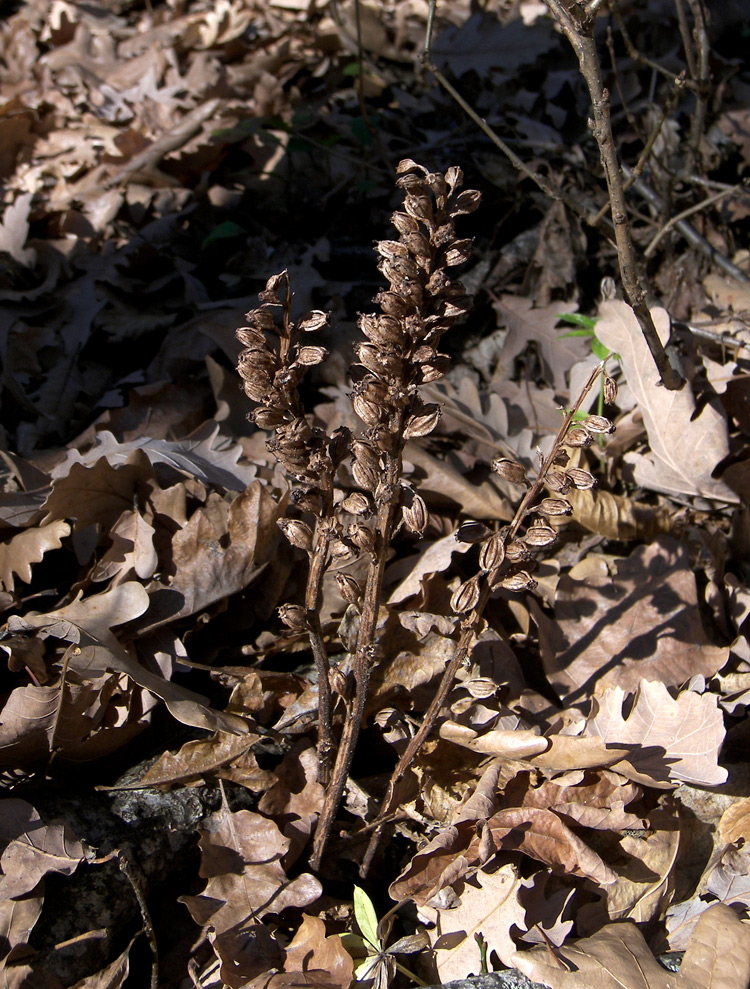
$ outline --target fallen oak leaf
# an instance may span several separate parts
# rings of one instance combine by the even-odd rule
[[[739,989],[750,981],[750,927],[742,923],[730,908],[722,904],[714,904],[701,914],[687,948],[679,972],[675,974],[662,968],[651,952],[638,928],[630,922],[610,924],[594,935],[557,950],[573,971],[564,971],[549,962],[544,949],[514,954],[512,964],[530,979],[544,983],[552,989],[688,989]]]
[[[729,454],[729,439],[726,418],[719,408],[707,402],[696,417],[696,402],[689,383],[677,392],[660,386],[660,378],[632,308],[620,299],[602,302],[600,309],[601,317],[596,326],[597,336],[605,346],[618,353],[628,384],[632,388],[648,434],[651,456],[634,453],[625,454],[625,461],[634,465],[637,483],[652,490],[669,494],[686,495],[736,504],[738,495],[722,481],[711,477],[715,467]],[[667,343],[670,330],[669,314],[658,307],[653,311],[654,323],[663,343]]]
[[[683,691],[674,699],[663,683],[642,679],[636,692],[632,708],[626,718],[622,715],[626,692],[618,686],[610,687],[592,699],[592,710],[584,728],[584,735],[601,737],[606,743],[631,745],[632,749],[626,760],[613,766],[613,770],[631,779],[648,784],[651,778],[659,783],[680,781],[700,786],[718,786],[726,781],[728,772],[718,765],[718,756],[725,734],[723,718],[716,695]]]
[[[61,547],[63,539],[71,533],[70,525],[61,520],[57,520],[45,525],[26,529],[15,533],[6,541],[0,543],[0,588],[12,592],[14,588],[14,574],[27,584],[32,580],[32,564],[41,562],[45,553]]]
[[[44,614],[31,611],[24,616],[13,615],[7,620],[10,632],[37,630],[45,637],[50,636],[68,641],[81,647],[69,657],[69,665],[80,673],[97,675],[106,670],[125,673],[140,686],[162,698],[175,718],[185,724],[200,728],[245,734],[249,729],[248,723],[240,717],[212,709],[200,695],[160,677],[137,662],[115,637],[112,628],[133,620],[145,612],[151,600],[140,582],[129,581],[101,593],[83,599],[80,590],[77,598],[64,608]]]

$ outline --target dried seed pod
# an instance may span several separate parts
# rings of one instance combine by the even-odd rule
[[[454,200],[449,209],[449,213],[451,217],[463,214],[467,214],[475,211],[479,206],[481,199],[481,193],[476,190],[464,190]]]
[[[543,515],[551,517],[560,516],[566,516],[572,514],[572,507],[565,499],[559,498],[545,498],[533,509]]]
[[[374,426],[379,422],[383,411],[382,403],[378,403],[371,400],[364,395],[354,392],[352,398],[352,406],[356,414],[367,426]]]
[[[615,424],[610,420],[605,417],[596,415],[590,415],[584,420],[583,424],[588,431],[595,433],[610,434],[615,431]]]
[[[616,401],[618,389],[616,381],[608,375],[605,375],[603,385],[603,390],[604,400],[606,404],[611,405]]]
[[[391,216],[391,222],[396,228],[400,235],[403,237],[419,233],[419,223],[413,218],[404,213],[396,212]]]
[[[339,507],[346,512],[358,516],[366,517],[372,514],[373,508],[370,498],[362,492],[353,492],[342,501]]]
[[[288,273],[285,269],[284,271],[269,278],[266,284],[265,290],[259,293],[260,301],[266,304],[277,305],[282,305],[282,300],[278,292],[286,282],[285,288],[288,290],[289,286],[289,278]]]
[[[411,532],[421,535],[425,530],[429,521],[429,513],[422,497],[410,491],[408,503],[402,505],[402,514],[405,526]]]
[[[253,372],[247,370],[242,374],[243,380],[243,389],[247,397],[256,402],[261,402],[267,399],[272,388],[272,381],[269,375],[260,370]]]
[[[359,584],[353,577],[348,574],[338,572],[335,576],[335,580],[342,598],[349,604],[357,604],[361,598],[361,590]]]
[[[530,546],[536,548],[541,548],[550,545],[558,538],[558,534],[554,529],[540,520],[536,520],[527,530],[524,537],[525,542]]]
[[[299,332],[307,333],[316,332],[325,327],[328,323],[330,314],[319,310],[313,310],[301,317],[296,325]]]
[[[321,346],[303,346],[298,351],[295,358],[295,363],[305,366],[315,366],[321,363],[328,357],[329,353],[327,349]]]
[[[501,566],[505,558],[505,544],[507,536],[506,531],[502,530],[495,533],[485,542],[481,548],[479,556],[479,565],[483,572],[489,572],[494,570]]]
[[[418,376],[418,380],[420,384],[430,383],[440,379],[450,370],[451,360],[448,355],[441,354],[437,354],[434,358],[417,364]]]
[[[319,515],[321,509],[319,493],[315,489],[296,488],[292,491],[291,498],[292,503],[302,511],[308,512],[314,515]]]
[[[248,414],[248,419],[255,423],[260,429],[274,429],[284,425],[288,421],[283,410],[270,407],[260,406]]]
[[[396,317],[389,315],[359,315],[358,325],[363,334],[371,341],[378,346],[389,346],[398,347],[402,344],[404,336],[400,321]]]
[[[310,552],[312,548],[313,533],[309,526],[301,520],[296,520],[285,518],[281,518],[277,520],[277,525],[289,542],[294,546],[304,550]]]
[[[452,166],[447,169],[445,176],[446,183],[451,194],[459,189],[463,183],[463,173],[461,168],[456,166]]]
[[[529,573],[523,570],[520,570],[514,573],[506,575],[500,582],[500,586],[507,590],[514,591],[532,590],[537,586],[537,582],[533,579]]]
[[[365,552],[373,552],[375,545],[375,532],[368,526],[362,523],[354,523],[347,527],[347,539],[358,549]]]
[[[592,445],[593,439],[590,433],[584,427],[576,426],[568,430],[564,441],[566,445],[575,448],[586,448]]]
[[[569,490],[573,483],[569,477],[559,471],[550,470],[546,474],[544,479],[545,483],[550,490],[563,494]]]
[[[494,458],[491,464],[491,469],[501,477],[515,484],[528,484],[526,476],[526,469],[518,462],[508,458],[501,458]]]
[[[487,525],[480,521],[467,521],[460,524],[454,535],[457,541],[472,544],[483,542],[491,535],[491,531]]]
[[[244,347],[256,350],[261,349],[268,349],[268,343],[262,331],[256,328],[247,327],[237,328],[235,335],[240,342]]]
[[[306,631],[308,627],[306,613],[304,607],[299,605],[287,604],[283,604],[278,609],[279,616],[283,624],[295,631]]]
[[[426,404],[421,406],[415,413],[407,419],[403,435],[405,439],[409,439],[428,435],[436,426],[441,414],[440,406],[436,404]]]
[[[505,550],[506,554],[506,559],[513,564],[523,562],[530,559],[530,552],[522,539],[516,539],[511,542],[506,544]]]
[[[596,477],[588,471],[580,468],[569,468],[566,472],[567,476],[576,489],[584,490],[593,488],[597,483]]]
[[[354,481],[360,487],[368,491],[374,491],[380,479],[380,472],[374,467],[367,462],[359,459],[353,459],[351,466],[351,470]]]
[[[445,263],[449,266],[454,266],[462,263],[469,259],[472,253],[473,241],[470,239],[455,240],[445,256]]]
[[[252,325],[255,329],[268,332],[278,332],[273,314],[265,308],[259,308],[246,313],[246,318]]]
[[[398,318],[406,316],[413,311],[414,307],[408,304],[403,297],[391,291],[381,291],[376,294],[374,301],[382,310],[385,315]]]
[[[416,219],[426,223],[432,223],[434,215],[432,203],[428,195],[416,195],[412,193],[407,193],[404,202],[404,209],[406,213]]]
[[[336,467],[343,461],[350,451],[352,440],[352,435],[351,431],[348,427],[342,426],[336,429],[331,435],[328,450],[329,455],[332,465]]]
[[[450,602],[451,609],[457,614],[463,614],[473,609],[478,602],[480,595],[480,586],[478,577],[474,576],[459,586],[452,596]]]

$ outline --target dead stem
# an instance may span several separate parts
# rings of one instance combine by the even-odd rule
[[[369,827],[375,827],[360,870],[361,877],[367,875],[380,841],[383,826],[391,811],[397,785],[404,776],[433,728],[444,705],[459,669],[467,662],[474,644],[475,637],[481,625],[482,614],[492,592],[509,570],[507,561],[485,574],[477,601],[469,615],[461,620],[461,635],[454,655],[444,671],[441,681],[417,732],[409,742],[391,776],[386,794],[376,819]],[[535,480],[528,489],[503,537],[504,546],[512,542],[525,518],[531,511],[545,484],[548,472],[558,459],[571,427],[582,404],[596,381],[604,372],[605,360],[594,369],[581,390],[572,408],[567,411],[550,452],[544,460]]]

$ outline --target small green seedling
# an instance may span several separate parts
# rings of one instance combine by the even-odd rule
[[[348,933],[341,935],[343,945],[355,960],[354,978],[358,982],[373,980],[373,989],[386,989],[397,969],[411,979],[418,987],[426,984],[396,959],[395,955],[415,953],[429,947],[425,933],[405,936],[386,949],[385,945],[393,918],[387,913],[379,923],[373,903],[361,887],[355,886],[353,899],[355,919],[360,933]]]
[[[577,313],[563,313],[557,315],[558,320],[578,328],[561,334],[561,339],[572,337],[583,337],[589,340],[592,354],[599,360],[603,361],[611,357],[619,361],[619,356],[611,351],[597,338],[595,328],[599,318],[593,318]],[[597,413],[603,416],[604,400],[604,380],[602,376],[597,403]],[[581,412],[578,418],[585,418],[585,413]]]

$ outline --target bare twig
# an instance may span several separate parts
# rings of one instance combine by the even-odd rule
[[[635,314],[664,386],[671,390],[682,388],[684,380],[672,366],[654,325],[651,313],[646,303],[646,294],[639,277],[623,184],[622,172],[615,147],[609,112],[609,93],[603,85],[602,72],[595,41],[593,19],[581,16],[580,9],[572,0],[544,0],[547,6],[560,25],[577,56],[581,72],[588,86],[593,112],[592,131],[597,142],[606,180],[615,232],[618,258],[624,292]]]
[[[684,219],[680,219],[674,224],[674,228],[679,231],[691,245],[699,250],[728,275],[742,282],[748,282],[748,278],[743,271],[727,258],[703,237]],[[633,188],[655,208],[661,209],[662,203],[657,193],[642,179],[636,179],[633,183]],[[623,165],[623,169],[626,175],[630,174],[627,166]]]
[[[660,242],[666,234],[688,218],[688,217],[704,210],[726,198],[733,193],[733,189],[720,191],[711,196],[671,217],[660,229],[645,249],[643,253],[646,258],[651,256]]]

